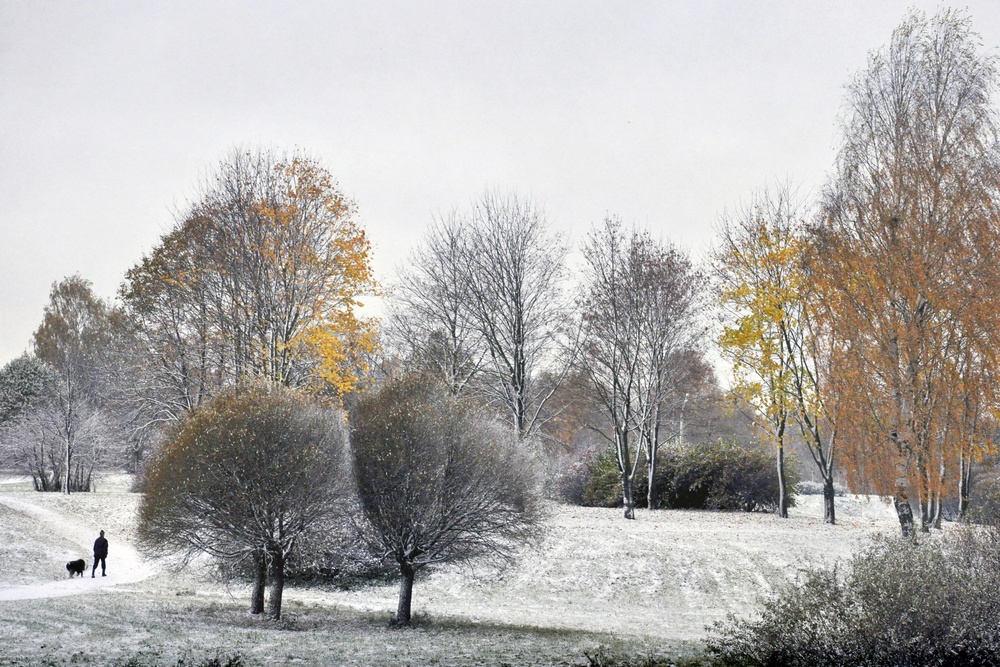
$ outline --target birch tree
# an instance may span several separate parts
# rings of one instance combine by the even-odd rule
[[[647,233],[625,230],[619,219],[610,217],[591,231],[583,251],[586,264],[582,299],[583,337],[580,361],[597,396],[606,421],[605,427],[596,429],[611,443],[621,477],[625,518],[634,519],[633,480],[641,460],[645,455],[650,482],[649,505],[655,508],[658,496],[654,482],[656,452],[661,440],[662,410],[664,401],[677,384],[685,366],[685,352],[695,347],[696,313],[699,300],[698,275],[687,258],[678,251],[654,241]]]
[[[108,408],[107,396],[110,391],[104,371],[103,359],[110,351],[114,313],[110,307],[94,295],[89,281],[75,275],[54,284],[40,324],[33,336],[35,357],[54,370],[56,379],[50,392],[26,416],[20,427],[27,443],[33,448],[32,473],[38,490],[60,490],[65,493],[90,490],[92,474],[99,461],[116,440],[114,419]]]
[[[909,533],[910,499],[916,500],[922,530],[934,523],[935,507],[949,488],[959,490],[957,470],[981,446],[974,433],[975,413],[995,411],[995,379],[1000,283],[995,259],[1000,240],[996,111],[990,98],[998,83],[995,57],[983,54],[967,15],[945,8],[931,18],[914,10],[893,33],[889,44],[871,55],[867,67],[851,81],[835,174],[824,196],[823,217],[815,232],[820,249],[815,277],[826,292],[832,319],[838,323],[847,343],[836,373],[840,398],[851,411],[841,438],[850,476],[879,493],[894,495],[904,534]]]
[[[786,185],[773,189],[763,189],[755,193],[750,203],[737,213],[722,217],[721,244],[715,255],[716,276],[719,281],[719,299],[725,321],[719,343],[723,355],[733,366],[732,394],[749,409],[755,425],[775,447],[779,494],[779,516],[787,517],[788,495],[784,461],[789,425],[798,424],[804,442],[824,482],[824,520],[835,524],[834,489],[836,431],[835,402],[828,383],[836,337],[824,318],[815,290],[811,287],[806,264],[810,245],[806,235],[807,211]]]

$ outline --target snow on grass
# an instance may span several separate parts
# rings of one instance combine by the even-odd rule
[[[772,515],[689,511],[638,511],[636,521],[623,520],[620,510],[553,506],[545,541],[506,572],[449,567],[416,579],[414,590],[414,610],[432,615],[467,618],[474,621],[635,635],[671,641],[703,639],[706,626],[732,612],[752,610],[759,594],[797,577],[804,567],[848,557],[861,540],[877,532],[894,530],[892,510],[879,501],[848,497],[838,499],[843,517],[839,526],[828,526],[822,522],[822,505],[806,497],[786,521]],[[397,591],[393,584],[352,591],[332,592],[312,597],[388,615],[395,607]]]
[[[28,517],[5,505],[0,504],[0,542],[4,547],[0,554],[0,587],[21,584],[31,584],[52,580],[58,576],[66,577],[65,563],[79,557],[77,545],[70,541],[53,535],[41,522],[30,521]]]
[[[240,653],[253,664],[586,664],[583,654],[603,645],[612,653],[646,654],[701,641],[706,625],[730,613],[752,613],[758,595],[796,577],[803,567],[847,557],[867,535],[898,530],[892,509],[879,501],[851,497],[837,498],[839,526],[822,523],[822,497],[803,496],[787,521],[770,515],[676,511],[638,511],[636,521],[624,521],[619,510],[551,506],[544,539],[512,566],[501,571],[482,564],[419,573],[414,590],[415,629],[394,631],[387,625],[396,604],[397,585],[372,585],[354,590],[290,586],[285,593],[285,620],[277,625],[247,615],[248,593],[242,586],[227,589],[195,569],[175,573],[139,559],[130,546],[139,496],[128,492],[129,478],[117,477],[99,484],[97,493],[67,496],[10,490],[15,485],[0,485],[0,660],[20,658],[27,664],[106,664],[138,655],[148,664],[196,663],[216,654]],[[68,551],[78,549],[90,566],[90,549],[100,527],[111,541],[107,580],[68,580],[64,567]],[[44,592],[44,597],[17,595],[26,588]]]

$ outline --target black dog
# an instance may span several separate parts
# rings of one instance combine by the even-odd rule
[[[66,564],[66,568],[69,573],[70,579],[76,574],[82,577],[87,565],[83,559],[76,559],[78,560],[71,561]]]

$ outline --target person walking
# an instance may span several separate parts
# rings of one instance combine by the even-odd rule
[[[106,559],[108,551],[108,540],[104,537],[105,533],[101,529],[100,536],[95,540],[93,551],[94,558],[92,572],[92,579],[96,574],[96,569],[99,561],[100,561],[102,572],[102,577],[106,575]]]

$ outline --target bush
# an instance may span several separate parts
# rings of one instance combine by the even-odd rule
[[[661,468],[662,474],[657,481],[662,506],[671,508],[752,511],[775,511],[778,503],[778,483],[774,460],[770,452],[758,447],[744,447],[733,441],[720,440],[714,443],[697,444],[687,448],[666,450]],[[786,480],[788,489],[793,490],[798,482],[793,461],[786,459]],[[794,506],[794,496],[790,496],[789,506]]]
[[[602,507],[611,508],[623,506],[622,477],[617,465],[616,456],[613,450],[607,449],[590,458],[588,466],[588,478],[584,488],[582,505],[589,507]]]
[[[810,570],[803,580],[787,586],[764,602],[762,614],[753,620],[732,619],[717,626],[707,645],[715,663],[723,667],[843,667],[858,665],[875,667],[999,665],[1000,661],[1000,575],[997,536],[981,531],[968,531],[958,540],[915,542],[880,537],[850,560],[845,574],[836,568]]]
[[[969,501],[968,518],[969,522],[993,526],[1000,524],[1000,480],[994,475],[983,475],[977,477],[971,488]]]
[[[720,440],[714,443],[695,444],[684,448],[663,448],[658,454],[656,479],[661,508],[733,511],[774,511],[778,502],[778,483],[773,456],[762,448],[740,446],[736,442]],[[623,503],[620,476],[613,451],[608,450],[591,459],[588,467],[589,477],[585,482],[582,502],[584,506],[621,507]],[[632,486],[637,508],[646,506],[648,482],[641,465]],[[788,489],[793,490],[799,482],[793,461],[789,460],[785,470]],[[789,505],[794,507],[794,494],[789,498]]]
[[[583,505],[586,488],[591,476],[590,471],[590,466],[594,456],[594,452],[589,452],[576,459],[561,459],[550,464],[549,473],[545,479],[545,497],[573,505]]]
[[[799,495],[824,495],[824,483],[821,481],[804,480],[797,483],[795,487],[795,493]],[[834,495],[838,497],[846,496],[847,488],[842,484],[835,482],[834,483]]]

